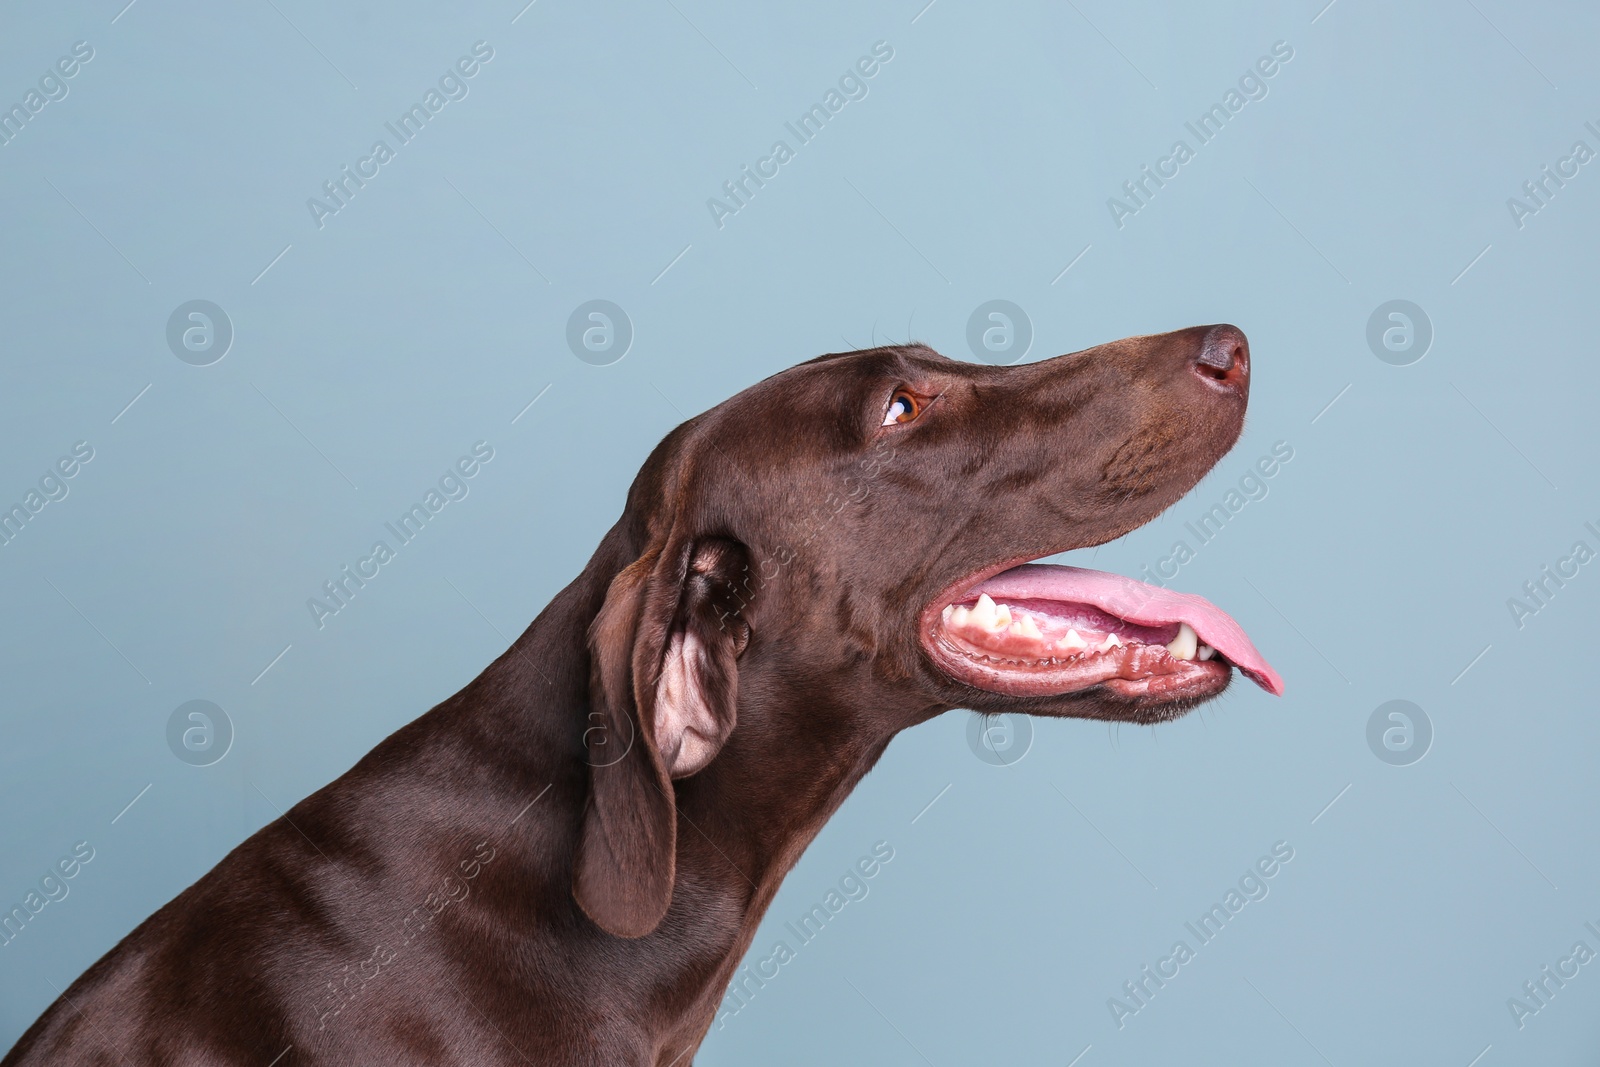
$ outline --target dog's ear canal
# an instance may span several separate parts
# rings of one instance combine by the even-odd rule
[[[582,910],[600,927],[620,937],[641,937],[655,930],[670,905],[675,863],[676,811],[671,779],[694,775],[712,761],[736,725],[737,663],[751,636],[742,608],[748,603],[748,552],[740,543],[721,537],[654,548],[616,576],[590,629],[590,704],[584,737],[591,787],[574,864],[573,893]]]
[[[749,628],[742,612],[748,556],[742,545],[725,539],[699,541],[688,555],[677,612],[667,633],[654,694],[653,725],[655,745],[670,778],[685,778],[698,772],[714,759],[736,724],[737,660],[749,641]]]

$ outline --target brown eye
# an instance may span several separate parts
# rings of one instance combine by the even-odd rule
[[[921,402],[910,393],[901,390],[894,393],[887,410],[882,425],[887,426],[899,423],[908,423],[916,419],[922,410]]]

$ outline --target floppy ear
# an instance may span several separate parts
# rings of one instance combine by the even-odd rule
[[[742,545],[722,538],[688,542],[649,552],[616,576],[589,633],[591,660],[589,719],[584,737],[591,769],[589,797],[574,863],[573,894],[582,909],[598,926],[620,937],[642,937],[655,929],[670,905],[675,865],[676,809],[671,779],[692,775],[711,762],[736,724],[737,658],[748,642],[749,630],[739,611],[745,601],[738,594],[748,558]]]

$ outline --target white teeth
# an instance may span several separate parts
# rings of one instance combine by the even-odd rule
[[[997,632],[1008,629],[1012,623],[1012,617],[1009,605],[1001,604],[996,607],[995,622],[991,628]]]
[[[1203,643],[1198,645],[1197,658],[1202,661],[1206,661],[1211,659],[1216,654],[1216,650],[1212,647]]]
[[[964,606],[957,606],[948,618],[949,625],[956,628],[960,628],[966,626],[969,622],[970,610]]]
[[[943,620],[947,625],[951,620],[954,613],[954,605],[946,605],[943,609],[941,615]]]
[[[1012,624],[1011,631],[1032,639],[1039,639],[1043,636],[1032,616],[1024,614]]]
[[[1114,647],[1120,647],[1123,643],[1118,634],[1114,633],[1109,634],[1098,650],[1102,652],[1107,651]]]
[[[976,604],[969,614],[970,623],[986,629],[993,629],[997,616],[996,604],[987,594],[981,594]]]
[[[1180,623],[1178,634],[1166,647],[1170,654],[1178,659],[1187,661],[1195,659],[1198,646],[1197,634],[1188,623]]]
[[[1087,642],[1079,635],[1075,629],[1069,629],[1065,636],[1058,641],[1056,647],[1063,649],[1074,651],[1084,650],[1088,647]]]

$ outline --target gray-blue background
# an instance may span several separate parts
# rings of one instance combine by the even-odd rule
[[[1248,430],[1233,454],[1167,517],[1094,554],[1094,566],[1139,572],[1281,440],[1294,456],[1174,580],[1235,613],[1288,681],[1281,701],[1242,683],[1210,708],[1158,729],[1040,721],[1022,761],[997,768],[974,754],[962,712],[902,736],[794,869],[755,942],[760,956],[878,840],[895,859],[706,1043],[698,1063],[1587,1064],[1600,1049],[1600,964],[1590,963],[1519,1030],[1506,1002],[1600,923],[1595,706],[1589,669],[1600,564],[1590,562],[1519,629],[1505,602],[1598,525],[1593,317],[1600,164],[1586,165],[1519,228],[1505,202],[1600,123],[1594,9],[1488,0],[1412,5],[1070,3],[1009,8],[947,0],[762,9],[718,0],[327,6],[288,0],[226,6],[115,0],[0,11],[0,105],[16,104],[78,40],[95,55],[0,153],[4,361],[0,368],[0,505],[16,502],[79,440],[95,455],[1,552],[0,904],[17,903],[77,840],[96,856],[0,953],[0,1048],[104,950],[248,835],[477,673],[583,565],[649,448],[673,425],[777,369],[819,353],[910,336],[967,359],[967,318],[984,300],[1013,300],[1033,323],[1032,359],[1138,333],[1230,320],[1250,334],[1257,367]],[[496,455],[429,527],[319,631],[305,604],[479,439]],[[1106,1005],[1279,840],[1295,858],[1122,1029]],[[306,204],[481,39],[495,54],[426,128],[319,229]],[[756,160],[878,40],[894,58],[721,229],[705,202]],[[1294,57],[1120,229],[1106,200],[1158,159],[1279,40]],[[225,759],[197,769],[168,750],[167,718],[192,698],[221,705],[237,733]],[[636,336],[622,361],[594,367],[568,350],[567,317],[595,297],[624,307]],[[167,317],[192,298],[217,302],[236,331],[225,359],[196,368],[168,349]],[[1392,698],[1419,704],[1436,733],[1426,759],[1392,767],[1368,748],[1368,717]],[[1436,334],[1422,361],[1395,367],[1368,347],[1367,318],[1392,298],[1420,304]]]

